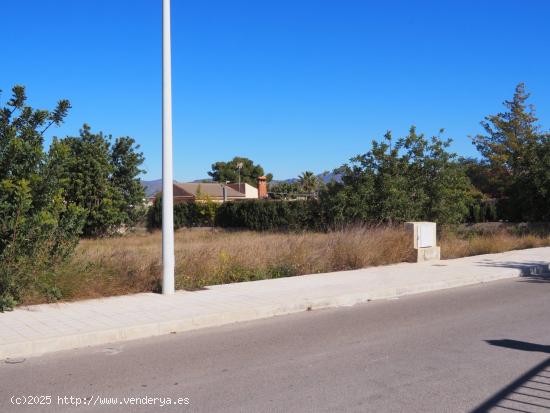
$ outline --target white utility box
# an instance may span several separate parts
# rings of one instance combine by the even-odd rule
[[[440,249],[437,245],[437,230],[436,223],[432,222],[405,222],[405,228],[411,233],[413,240],[413,246],[417,251],[417,261],[440,260]]]

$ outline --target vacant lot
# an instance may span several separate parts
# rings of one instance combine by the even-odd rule
[[[263,233],[243,231],[225,231],[217,229],[189,229],[176,231],[176,288],[197,289],[209,285],[353,269],[409,261],[414,252],[411,248],[411,236],[400,227],[375,227],[371,228],[355,228],[327,233]],[[107,239],[82,240],[73,258],[62,270],[55,274],[55,283],[63,299],[70,300],[148,291],[158,291],[161,272],[161,233],[133,234]],[[550,245],[550,235],[546,229],[539,227],[534,229],[518,226],[506,226],[498,224],[442,229],[440,237],[443,258],[452,258],[526,248]],[[36,291],[25,296],[24,303],[36,303],[45,301],[44,295]]]

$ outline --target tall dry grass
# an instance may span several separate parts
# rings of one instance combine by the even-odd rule
[[[191,290],[210,285],[353,269],[409,261],[414,255],[411,236],[400,227],[372,227],[368,228],[356,228],[326,233],[264,233],[244,231],[228,231],[217,229],[186,229],[177,231],[175,235],[176,275],[176,287]],[[57,286],[66,300],[98,297],[159,290],[161,273],[161,234],[157,232],[127,235],[108,239],[82,240],[72,260],[54,275],[53,283]],[[510,229],[502,228],[491,230],[444,228],[440,236],[443,258],[452,258],[526,248],[550,245],[550,236],[548,232],[541,234],[519,234]],[[25,299],[25,304],[43,302],[47,299],[37,292],[30,292]]]
[[[500,224],[492,225],[477,224],[472,226],[464,226],[456,228],[444,228],[442,232],[440,241],[442,258],[447,259],[464,257],[469,256],[502,252],[514,250],[548,246],[550,245],[550,232],[547,226],[535,226],[531,228],[525,226]]]
[[[214,284],[227,283],[345,270],[399,262],[409,259],[411,255],[407,234],[401,229],[388,227],[381,228],[359,228],[328,233],[263,233],[244,231],[227,231],[216,229],[184,229],[175,233],[176,287],[191,290]],[[105,239],[81,240],[73,259],[55,274],[54,284],[58,287],[65,299],[91,298],[147,291],[156,291],[160,290],[161,264],[161,232],[128,235]],[[38,294],[29,294],[25,299],[26,303],[41,302],[45,299]]]

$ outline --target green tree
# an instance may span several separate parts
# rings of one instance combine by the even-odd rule
[[[549,182],[546,177],[548,142],[548,134],[542,133],[535,112],[534,106],[526,103],[530,96],[525,90],[524,84],[520,83],[516,88],[513,98],[504,102],[506,110],[495,115],[488,116],[481,122],[486,134],[474,136],[473,142],[482,156],[482,163],[487,166],[495,188],[494,193],[501,199],[502,207],[509,220],[536,220],[547,216]]]
[[[499,177],[495,176],[494,172],[488,163],[474,158],[460,158],[459,162],[463,167],[467,175],[476,189],[487,198],[496,198],[502,195],[502,188],[499,188]]]
[[[59,265],[71,255],[77,243],[83,223],[83,211],[71,202],[65,202],[63,188],[58,187],[55,181],[48,179],[48,174],[53,168],[52,160],[43,150],[43,133],[53,125],[60,125],[66,116],[71,104],[66,100],[60,100],[53,111],[34,109],[26,104],[27,100],[24,86],[15,86],[12,90],[12,97],[0,111],[0,311],[11,308],[23,295],[31,289],[58,299],[59,295],[52,274]]]
[[[535,185],[537,189],[537,209],[536,213],[540,220],[546,221],[550,221],[550,134],[545,134],[540,150],[537,154],[537,168],[534,175]]]
[[[326,221],[338,224],[354,222],[384,222],[388,223],[427,219],[442,223],[453,223],[463,221],[468,216],[471,199],[472,186],[463,169],[456,161],[456,155],[447,151],[450,141],[435,137],[428,139],[423,135],[418,135],[414,126],[406,137],[394,141],[389,131],[381,141],[373,141],[371,150],[365,154],[356,156],[347,164],[335,171],[341,178],[341,182],[332,182],[319,194]]]
[[[120,193],[123,201],[121,207],[124,214],[124,225],[131,227],[135,226],[139,221],[143,219],[146,213],[146,208],[142,205],[145,197],[145,192],[138,176],[145,171],[140,168],[145,159],[134,139],[130,137],[121,137],[116,139],[111,150],[111,162],[113,169],[111,180],[112,184]]]
[[[269,189],[270,195],[275,199],[295,199],[303,193],[302,189],[298,182],[278,182],[274,184],[270,184]]]
[[[134,140],[128,137],[119,138],[111,145],[112,138],[101,133],[92,133],[91,128],[85,124],[77,137],[68,137],[61,139],[54,139],[50,149],[50,157],[55,160],[55,171],[51,173],[60,186],[64,188],[66,199],[86,210],[86,221],[83,233],[88,236],[102,236],[111,234],[122,227],[132,227],[145,214],[143,206],[144,191],[137,177],[141,173],[140,166],[144,160],[143,155],[139,152]]]
[[[298,181],[302,190],[307,193],[312,193],[318,190],[319,186],[319,180],[317,176],[313,172],[309,171],[305,171],[298,177]]]
[[[53,142],[50,152],[54,155],[63,155],[58,161],[60,175],[60,183],[64,184],[66,199],[86,210],[86,222],[84,228],[84,235],[91,236],[100,236],[109,234],[124,223],[123,204],[122,196],[113,186],[110,179],[114,169],[111,163],[110,146],[108,139],[101,133],[93,134],[89,125],[84,125],[78,137],[67,137]]]
[[[214,181],[224,183],[228,181],[231,182],[238,182],[240,177],[241,182],[256,186],[257,184],[257,178],[265,175],[269,183],[273,177],[271,173],[265,174],[261,165],[255,163],[250,159],[242,157],[234,157],[231,161],[225,162],[217,162],[212,164],[212,168],[208,175],[211,176]]]

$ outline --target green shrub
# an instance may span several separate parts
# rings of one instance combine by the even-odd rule
[[[425,135],[417,133],[415,128],[411,127],[408,136],[395,140],[389,131],[381,141],[373,141],[371,150],[353,158],[349,164],[344,165],[337,171],[341,181],[329,184],[326,190],[319,194],[325,217],[335,225],[363,223],[396,223],[406,221],[430,220],[440,223],[458,223],[467,219],[472,198],[473,187],[463,168],[456,160],[456,154],[449,152],[450,141],[436,136],[429,139]]]
[[[480,199],[476,199],[471,203],[470,207],[470,211],[468,219],[468,222],[472,223],[493,222],[498,221],[499,217],[497,207],[497,203],[492,200]]]
[[[85,215],[83,209],[66,200],[64,190],[59,187],[55,169],[56,164],[50,155],[44,152],[42,135],[45,129],[54,124],[59,125],[63,120],[70,106],[69,101],[60,101],[55,111],[35,110],[26,105],[25,89],[17,85],[13,90],[13,96],[0,111],[0,311],[10,309],[26,294],[36,291],[43,293],[43,288],[46,284],[51,299],[60,298],[51,274],[74,252],[84,224]]]
[[[197,202],[185,202],[174,205],[174,229],[189,227],[213,226],[215,223],[215,218],[219,204],[209,200]],[[149,231],[162,228],[162,196],[157,196],[153,204],[149,209],[147,215],[147,227]]]
[[[323,229],[323,224],[319,201],[314,200],[300,201],[289,201],[249,200],[251,201],[232,202],[228,202],[221,205],[217,211],[216,220],[216,225],[227,228],[244,228],[257,231],[274,230],[300,230],[313,229],[311,230]]]
[[[93,133],[88,125],[84,125],[77,137],[55,138],[50,147],[49,156],[54,160],[51,173],[58,187],[63,189],[66,201],[77,205],[86,211],[86,219],[83,231],[86,236],[107,236],[115,234],[121,227],[132,228],[143,218],[145,211],[141,206],[144,196],[144,189],[137,177],[142,171],[140,167],[144,160],[143,155],[138,151],[139,147],[131,137],[119,137],[113,143],[111,137],[100,133]]]

